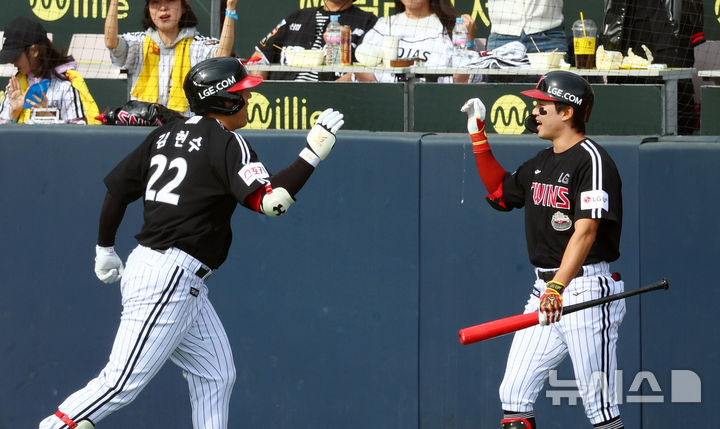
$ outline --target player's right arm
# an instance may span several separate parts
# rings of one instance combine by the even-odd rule
[[[475,161],[478,172],[488,193],[487,198],[489,203],[495,208],[499,210],[509,210],[503,194],[503,181],[508,173],[506,171],[495,158],[491,150],[485,129],[485,121],[486,109],[483,103],[477,98],[472,98],[464,103],[460,111],[467,113],[467,128],[472,142]]]
[[[147,171],[149,147],[147,142],[157,133],[153,132],[149,137],[114,168],[105,179],[107,190],[101,211],[99,223],[95,262],[95,271],[98,278],[105,283],[112,283],[121,279],[124,268],[121,260],[114,250],[115,236],[124,216],[127,205],[141,197],[144,191],[144,179]]]
[[[313,127],[308,134],[306,140],[306,145],[292,164],[272,176],[260,170],[242,173],[247,167],[241,168],[238,176],[242,178],[246,177],[250,178],[252,174],[256,174],[251,183],[244,180],[247,186],[254,186],[254,190],[245,196],[238,199],[242,204],[251,209],[269,216],[278,216],[285,213],[291,204],[295,201],[294,197],[304,185],[321,161],[327,157],[334,146],[336,139],[336,134],[344,123],[343,114],[338,111],[328,108],[319,115]]]

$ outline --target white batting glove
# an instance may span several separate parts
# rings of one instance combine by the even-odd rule
[[[485,130],[485,124],[486,108],[480,99],[476,98],[473,98],[466,101],[463,105],[460,110],[467,114],[467,129],[473,144],[473,153],[480,153],[489,150],[489,146]]]
[[[463,105],[460,110],[466,113],[468,117],[467,125],[468,133],[473,134],[479,132],[480,128],[478,125],[485,122],[486,108],[480,99],[476,98],[473,98],[466,101]]]
[[[124,269],[122,261],[116,253],[113,246],[107,247],[96,246],[95,271],[97,278],[105,283],[109,284],[117,281],[121,279]]]
[[[306,140],[310,149],[320,160],[324,160],[329,154],[335,143],[336,139],[335,135],[344,123],[343,114],[330,108],[328,108],[319,115],[315,124],[308,134]]]

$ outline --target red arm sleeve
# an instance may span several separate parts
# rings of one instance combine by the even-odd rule
[[[478,172],[489,194],[495,192],[501,184],[506,172],[493,155],[485,131],[485,122],[478,119],[477,122],[478,131],[470,134],[471,139],[473,146],[473,151]]]
[[[502,211],[507,211],[511,209],[507,208],[503,195],[502,187],[503,180],[507,173],[495,158],[491,150],[485,131],[484,122],[478,122],[479,131],[471,134],[471,140],[473,144],[473,151],[478,172],[488,193],[486,197],[492,207]]]
[[[503,179],[507,173],[495,158],[490,149],[482,152],[474,154],[476,166],[479,174],[488,193],[496,192],[499,187],[502,183]]]

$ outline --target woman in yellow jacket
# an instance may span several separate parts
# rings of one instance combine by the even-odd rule
[[[5,95],[0,103],[0,122],[29,122],[32,108],[42,108],[49,107],[58,109],[59,120],[68,123],[82,123],[97,124],[98,108],[83,79],[77,71],[73,57],[59,52],[48,38],[46,30],[39,22],[19,16],[5,27],[3,48],[0,52],[0,64],[13,63],[19,72],[11,78],[5,89]]]
[[[193,113],[189,111],[183,88],[184,78],[192,66],[208,58],[230,56],[233,47],[235,22],[238,18],[235,9],[237,0],[227,0],[226,13],[220,40],[200,35],[197,29],[198,20],[186,0],[146,0],[142,24],[145,32],[132,32],[118,35],[118,0],[111,0],[105,22],[105,43],[110,52],[113,64],[127,70],[130,87],[130,99],[160,104],[189,116]]]

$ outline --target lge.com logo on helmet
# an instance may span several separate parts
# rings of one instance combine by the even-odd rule
[[[555,87],[551,87],[546,91],[550,94],[557,96],[566,100],[574,104],[582,105],[583,99],[571,93],[563,91],[562,89]]]

